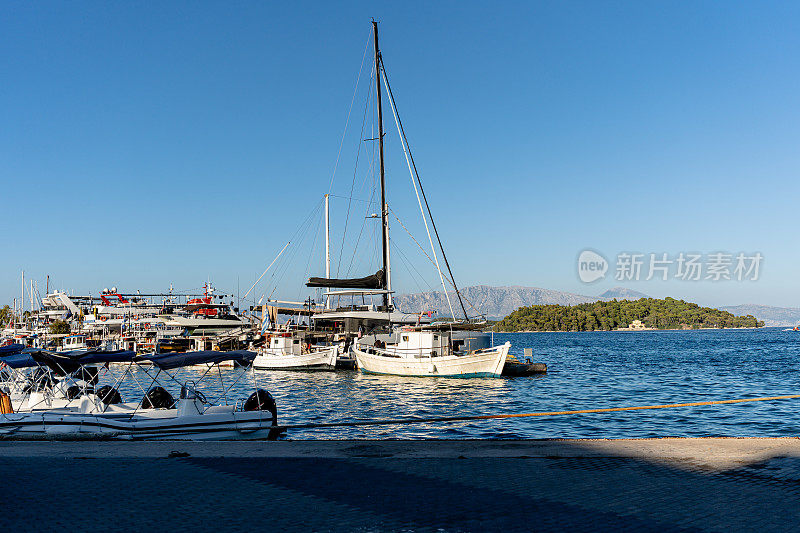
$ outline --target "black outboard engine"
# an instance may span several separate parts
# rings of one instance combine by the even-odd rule
[[[96,394],[103,403],[107,405],[118,404],[122,402],[121,396],[118,390],[114,388],[109,385],[105,385],[97,390]]]
[[[158,386],[154,386],[147,392],[142,401],[141,407],[144,409],[172,409],[175,405],[175,401],[171,394],[162,387]]]
[[[243,406],[243,411],[267,411],[271,413],[272,417],[272,426],[277,426],[277,407],[274,399],[269,392],[263,389],[258,389],[246,400]],[[268,440],[276,440],[282,431],[276,428],[271,430],[268,435]]]
[[[44,368],[38,367],[32,373],[27,384],[23,389],[24,393],[34,392],[44,390],[53,386],[55,383],[49,371]]]
[[[72,377],[85,381],[92,385],[97,385],[99,378],[99,370],[97,367],[87,366],[83,366],[72,374]]]

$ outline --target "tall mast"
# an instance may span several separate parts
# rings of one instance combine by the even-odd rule
[[[330,279],[330,235],[329,212],[329,194],[324,194],[325,216],[325,266],[326,278]],[[328,295],[325,302],[325,308],[330,309],[330,298]]]
[[[388,291],[391,285],[390,278],[388,228],[388,211],[385,196],[384,150],[383,137],[381,85],[381,77],[380,72],[381,58],[378,41],[378,25],[377,21],[373,20],[375,63],[376,99],[377,103],[378,123],[379,158],[380,164],[381,208],[382,234],[382,261],[384,274],[383,289]],[[388,308],[389,302],[389,294],[384,292],[383,299],[384,306]]]

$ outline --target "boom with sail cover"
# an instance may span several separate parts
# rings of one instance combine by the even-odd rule
[[[382,269],[372,275],[361,278],[338,279],[334,278],[311,277],[306,284],[307,287],[338,288],[355,289],[385,289],[385,279],[384,270]]]

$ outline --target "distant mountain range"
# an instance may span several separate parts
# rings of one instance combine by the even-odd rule
[[[800,308],[787,308],[750,304],[742,304],[744,305],[727,306],[719,308],[735,315],[752,315],[758,319],[764,321],[766,327],[775,326],[794,326],[800,324]]]
[[[606,299],[610,300],[615,298],[619,300],[627,299],[628,300],[635,300],[643,298],[649,298],[649,296],[638,291],[622,287],[615,287],[606,291],[600,295],[600,299]]]
[[[642,293],[619,287],[612,288],[599,296],[591,296],[534,287],[512,286],[495,287],[480,285],[461,289],[465,305],[470,316],[476,315],[480,312],[490,319],[501,319],[520,307],[534,305],[574,305],[602,300],[606,301],[614,298],[633,300],[649,296]],[[443,291],[398,295],[395,299],[395,303],[398,308],[405,311],[432,311],[441,316],[451,316],[447,301]],[[454,292],[448,292],[456,316],[461,315],[458,299]]]
[[[461,290],[468,313],[472,316],[482,313],[489,319],[498,320],[503,318],[520,307],[535,305],[574,305],[599,301],[647,298],[646,294],[622,287],[615,287],[604,292],[599,297],[534,287],[514,286],[506,286],[496,287],[479,285],[467,287]],[[719,308],[738,316],[752,315],[756,318],[765,322],[765,326],[784,326],[800,324],[800,308],[785,308],[759,305],[745,304]],[[396,306],[403,311],[431,311],[440,316],[452,316],[443,291],[397,295],[395,299]],[[455,292],[448,293],[456,316],[461,316],[460,307]]]

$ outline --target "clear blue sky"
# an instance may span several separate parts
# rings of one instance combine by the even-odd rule
[[[3,203],[0,302],[18,295],[21,269],[42,283],[48,272],[56,287],[85,293],[113,285],[125,290],[199,287],[208,276],[222,289],[246,291],[328,189],[372,17],[381,20],[382,50],[405,126],[456,275],[462,284],[529,285],[594,295],[619,282],[610,279],[587,287],[574,271],[577,254],[588,246],[612,258],[619,252],[762,252],[762,279],[751,283],[637,282],[624,285],[656,296],[671,295],[713,305],[748,303],[800,306],[797,202],[800,197],[800,6],[790,2],[372,2],[357,3],[177,2],[4,2],[0,8],[0,180]],[[405,221],[419,218],[395,130],[387,129],[389,199]],[[349,196],[364,99],[358,92],[332,193]],[[277,295],[297,297],[302,276],[321,273],[320,242],[309,236]],[[346,206],[333,198],[334,244],[340,238]],[[426,288],[406,275],[395,258],[397,290]],[[424,258],[416,263],[434,289],[438,281]],[[408,221],[418,239],[425,239],[424,229]],[[399,242],[404,230],[392,225]]]

